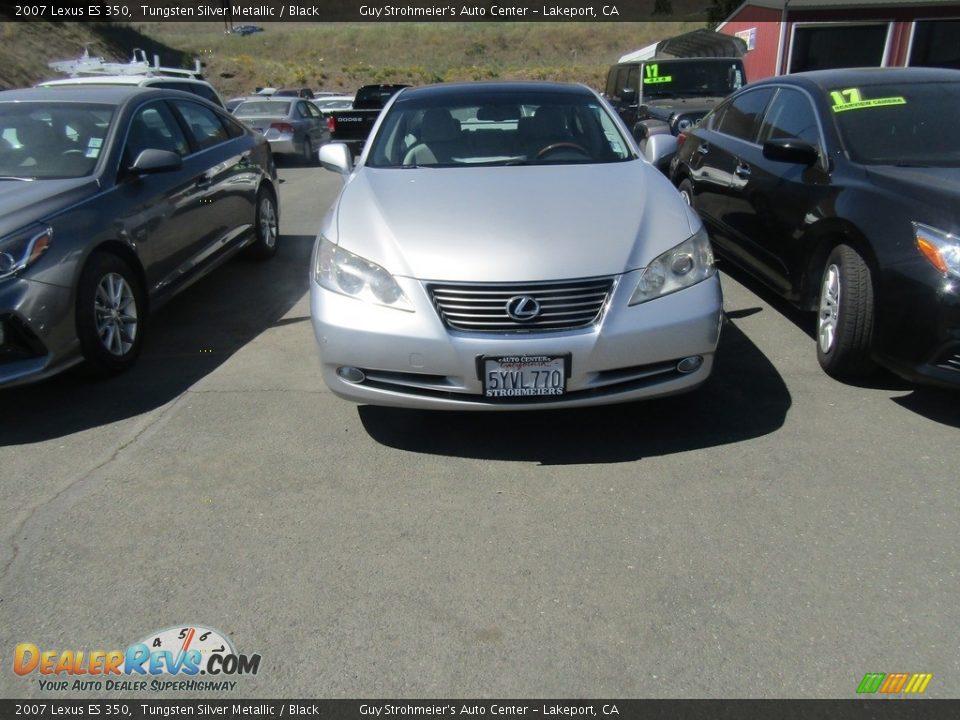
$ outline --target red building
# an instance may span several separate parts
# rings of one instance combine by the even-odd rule
[[[752,81],[777,74],[838,67],[893,66],[926,66],[960,68],[960,2],[954,0],[809,0],[748,0],[717,28],[718,32],[739,37],[746,41],[748,48],[744,61],[748,79]]]

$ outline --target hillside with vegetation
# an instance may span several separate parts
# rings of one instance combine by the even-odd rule
[[[0,84],[7,88],[27,86],[54,76],[46,63],[80,56],[86,44],[91,54],[117,61],[129,60],[134,48],[143,48],[151,58],[157,53],[164,65],[191,66],[196,55],[205,63],[206,78],[226,97],[247,93],[257,86],[304,87],[351,92],[361,85],[379,82],[420,84],[455,80],[494,79],[543,79],[577,81],[601,88],[608,66],[625,53],[657,41],[704,25],[702,19],[694,21],[623,23],[264,23],[264,31],[249,35],[225,34],[223,22],[160,22],[125,25],[102,23],[0,23]]]

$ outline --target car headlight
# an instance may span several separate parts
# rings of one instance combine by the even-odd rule
[[[0,279],[11,276],[24,269],[40,257],[49,247],[52,241],[52,227],[35,225],[0,239]]]
[[[960,277],[960,238],[956,235],[914,221],[915,239],[917,247],[923,255],[936,269],[945,274]]]
[[[680,290],[705,280],[716,273],[713,254],[706,230],[702,226],[695,234],[682,243],[674,247],[657,257],[641,271],[638,285],[630,300],[629,305],[636,305]]]
[[[316,282],[327,290],[388,307],[413,312],[414,308],[392,275],[382,267],[344,249],[336,245],[321,234],[314,272]]]

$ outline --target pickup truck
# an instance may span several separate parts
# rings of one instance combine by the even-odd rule
[[[337,110],[326,113],[331,142],[340,142],[349,146],[354,157],[359,155],[380,112],[391,97],[407,85],[399,84],[390,85],[369,85],[361,87],[356,93],[352,108],[348,110]]]
[[[677,135],[696,124],[723,99],[747,82],[742,59],[730,57],[657,59],[619,63],[612,66],[608,72],[605,95],[633,134],[645,156],[661,170],[667,172],[670,159],[677,149]]]

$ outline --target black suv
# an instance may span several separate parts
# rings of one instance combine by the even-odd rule
[[[704,57],[705,58],[657,59],[618,63],[608,70],[605,95],[632,132],[646,158],[666,173],[671,159],[677,148],[675,137],[695,124],[728,95],[747,83],[742,59],[729,57]]]

